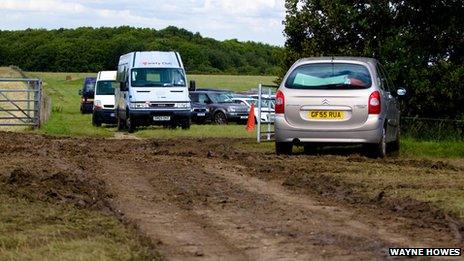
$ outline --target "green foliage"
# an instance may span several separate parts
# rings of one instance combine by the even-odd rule
[[[450,120],[422,119],[403,117],[401,121],[401,132],[402,136],[410,137],[416,139],[424,141],[434,141],[438,142],[443,141],[451,142],[456,141],[464,142],[464,121]]]
[[[414,138],[404,137],[401,142],[401,155],[404,156],[415,157],[438,158],[464,158],[464,141],[427,141],[419,140]]]
[[[187,70],[191,73],[215,73],[262,75],[276,75],[279,70],[279,64],[283,52],[282,48],[254,42],[240,42],[236,40],[219,41],[203,37],[198,33],[192,33],[186,30],[172,27],[160,30],[141,28],[134,28],[125,26],[116,28],[97,28],[83,27],[75,29],[41,30],[31,29],[20,31],[0,31],[0,64],[7,65],[16,65],[27,71],[82,72],[87,72],[116,69],[120,55],[134,51],[154,50],[165,51],[179,51],[183,59]]]
[[[452,118],[462,118],[464,114],[464,31],[461,27],[464,23],[464,6],[461,1],[446,0],[418,1],[408,0],[380,1],[306,0],[286,0],[287,15],[285,23],[286,47],[284,68],[288,68],[294,61],[302,57],[315,56],[364,56],[377,58],[384,64],[396,85],[407,87],[409,92],[408,99],[404,101],[403,108],[406,115],[414,116]]]

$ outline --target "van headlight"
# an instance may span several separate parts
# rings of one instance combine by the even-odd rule
[[[150,107],[150,104],[148,103],[130,103],[130,108],[133,109],[145,109]]]
[[[190,103],[175,103],[174,107],[177,108],[190,109],[191,107]]]
[[[102,102],[99,100],[95,100],[94,103],[95,107],[102,107]]]

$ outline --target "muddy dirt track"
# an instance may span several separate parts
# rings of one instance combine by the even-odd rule
[[[412,166],[421,172],[421,168],[430,168],[430,162],[402,159],[385,161],[380,164],[374,160],[354,156],[296,156],[292,157],[276,156],[271,153],[249,152],[238,144],[252,141],[219,139],[137,140],[53,138],[35,135],[6,133],[0,133],[0,177],[14,188],[15,193],[76,204],[80,206],[110,210],[124,220],[136,224],[140,231],[151,239],[153,246],[170,260],[306,260],[331,258],[340,259],[387,259],[387,247],[462,247],[455,234],[439,217],[420,209],[412,208],[404,213],[395,213],[369,203],[356,203],[356,198],[350,198],[350,193],[328,180],[306,180],[304,173],[323,173],[329,171],[345,171],[351,167],[364,168],[375,166],[386,174],[390,171],[401,171],[402,166]]]

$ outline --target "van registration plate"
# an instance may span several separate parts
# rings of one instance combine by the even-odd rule
[[[170,121],[171,119],[171,117],[169,116],[154,116],[153,119],[155,121]]]
[[[329,120],[343,120],[345,117],[345,112],[343,111],[311,111],[309,112],[308,113],[308,118],[312,119]]]

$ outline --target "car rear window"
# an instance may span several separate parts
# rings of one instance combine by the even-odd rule
[[[362,89],[371,87],[372,81],[369,71],[365,66],[357,64],[343,63],[314,63],[300,66],[292,71],[285,84],[286,88],[297,89]]]

